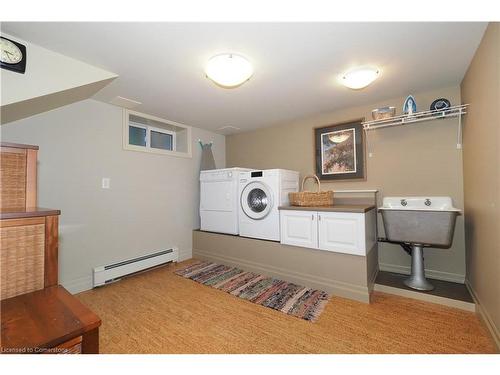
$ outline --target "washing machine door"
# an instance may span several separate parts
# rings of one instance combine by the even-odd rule
[[[256,181],[248,184],[243,190],[240,199],[243,212],[251,219],[258,220],[265,218],[271,210],[273,206],[272,192],[265,183]]]

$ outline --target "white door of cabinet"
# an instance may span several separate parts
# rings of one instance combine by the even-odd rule
[[[317,212],[293,210],[280,210],[280,223],[281,243],[291,245],[318,249],[318,233],[317,220],[318,214]]]
[[[318,223],[319,249],[323,250],[339,252],[357,255],[366,255],[365,244],[365,232],[364,215],[357,213],[331,212],[318,212]]]

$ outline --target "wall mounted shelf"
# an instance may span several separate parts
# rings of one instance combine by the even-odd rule
[[[411,115],[406,114],[383,119],[362,122],[363,128],[366,131],[374,130],[388,127],[404,125],[433,120],[452,117],[458,117],[458,123],[457,146],[460,149],[462,145],[461,137],[462,131],[461,116],[467,113],[467,108],[469,104],[463,104],[461,105],[454,106],[441,110],[432,110],[416,112]]]
[[[467,113],[466,111],[468,104],[461,105],[455,106],[442,110],[433,110],[418,112],[411,115],[404,115],[396,116],[384,119],[363,122],[362,125],[365,130],[373,130],[386,127],[402,125],[448,117],[456,117]]]

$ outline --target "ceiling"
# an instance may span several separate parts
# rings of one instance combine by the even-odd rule
[[[204,23],[21,23],[3,22],[1,31],[118,74],[118,78],[95,95],[95,99],[107,102],[119,96],[142,102],[135,110],[178,122],[226,134],[244,131],[290,121],[323,112],[365,104],[411,93],[456,85],[460,83],[485,30],[487,23]],[[239,88],[225,89],[217,86],[204,76],[204,65],[211,56],[226,52],[234,52],[246,56],[254,66],[254,76]],[[360,65],[377,65],[382,71],[377,81],[366,89],[354,91],[341,86],[337,80],[338,75],[348,69]],[[217,130],[231,125],[241,130]]]

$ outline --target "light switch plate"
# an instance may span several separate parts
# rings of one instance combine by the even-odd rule
[[[102,189],[110,189],[110,178],[102,178]]]

